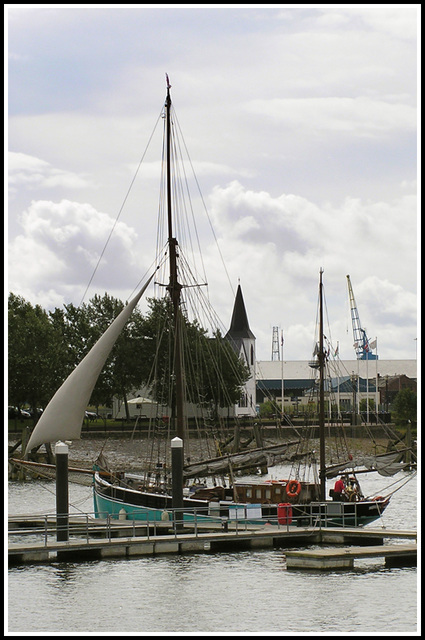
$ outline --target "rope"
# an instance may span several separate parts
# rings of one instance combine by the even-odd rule
[[[388,498],[395,494],[398,491],[406,484],[412,480],[417,474],[417,471],[414,471],[408,478],[403,481],[400,479],[401,480],[396,480],[386,488],[388,489],[393,486],[398,484],[401,483],[397,488],[383,496],[384,498]],[[368,499],[372,500],[375,498],[365,498]]]
[[[81,306],[98,268],[109,243],[113,233],[121,215],[135,181],[152,139],[159,121],[162,115],[162,110],[158,117],[155,124],[145,149],[139,162],[137,168],[126,193],[122,203],[101,253],[90,278],[81,300],[79,306]]]

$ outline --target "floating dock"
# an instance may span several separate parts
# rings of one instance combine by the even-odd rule
[[[220,523],[199,523],[195,526],[186,524],[180,529],[174,530],[172,522],[147,523],[110,521],[88,518],[83,523],[80,517],[74,519],[70,516],[68,541],[55,540],[55,519],[52,515],[37,519],[29,516],[9,517],[9,540],[20,538],[19,542],[9,542],[8,550],[9,564],[14,565],[27,563],[65,561],[84,561],[89,559],[124,558],[164,554],[209,553],[278,547],[286,549],[287,567],[306,566],[306,553],[312,558],[319,558],[318,552],[334,552],[332,569],[342,565],[341,560],[350,561],[363,550],[365,555],[374,556],[413,558],[414,543],[402,555],[402,544],[384,545],[384,539],[403,539],[416,540],[416,531],[402,531],[379,529],[301,527],[272,525],[265,523],[254,524],[226,523],[225,527]],[[292,551],[293,548],[327,545],[357,545],[350,556],[344,549],[321,549]],[[322,566],[326,557],[331,561],[330,554],[323,553]],[[321,560],[316,560],[315,569]]]
[[[334,549],[326,548],[322,549],[291,551],[286,551],[286,565],[288,569],[316,569],[320,570],[343,569],[349,569],[353,568],[355,559],[366,559],[380,557],[384,557],[386,566],[416,566],[417,562],[417,544],[411,544],[407,545],[396,544],[377,547],[376,546],[358,547],[349,547]]]

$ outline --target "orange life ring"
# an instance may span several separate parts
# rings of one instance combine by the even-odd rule
[[[289,498],[290,497],[294,497],[298,496],[301,490],[301,485],[299,481],[295,480],[288,482],[286,489],[286,492]]]

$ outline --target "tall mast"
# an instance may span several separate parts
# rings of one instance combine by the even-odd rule
[[[320,484],[320,497],[321,501],[326,501],[326,471],[325,448],[325,431],[324,408],[324,368],[325,363],[324,344],[323,337],[324,333],[323,322],[323,286],[322,279],[323,269],[320,269],[319,296],[319,352],[318,356],[319,362],[319,426],[320,452],[320,466],[319,470]]]
[[[178,244],[177,240],[173,235],[172,212],[171,156],[171,103],[170,90],[171,86],[169,82],[168,75],[166,73],[167,89],[167,93],[165,105],[166,113],[166,179],[168,234],[169,258],[170,267],[169,282],[167,287],[172,301],[173,309],[174,331],[175,340],[174,343],[174,366],[175,388],[175,415],[174,415],[176,435],[183,440],[183,388],[182,369],[181,346],[181,326],[180,297],[182,286],[178,281],[177,264],[177,248]]]

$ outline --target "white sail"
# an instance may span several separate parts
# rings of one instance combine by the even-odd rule
[[[42,414],[33,431],[26,447],[26,453],[33,448],[44,443],[55,442],[59,439],[65,440],[79,439],[81,432],[85,411],[95,385],[107,358],[131,314],[153,277],[153,274],[139,292],[125,307],[79,364],[64,382],[52,398]]]

